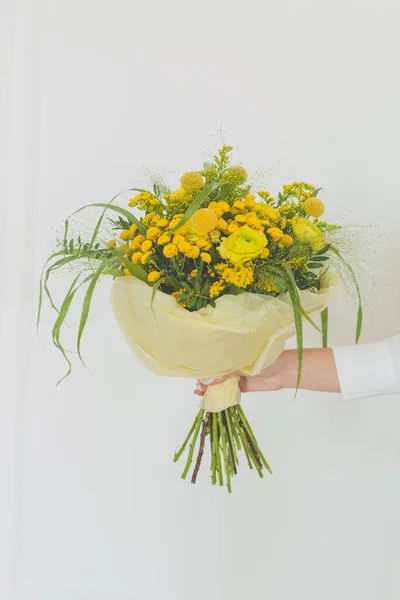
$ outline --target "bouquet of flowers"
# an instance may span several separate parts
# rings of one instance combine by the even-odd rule
[[[351,264],[342,257],[340,249],[332,240],[340,226],[321,221],[325,205],[318,197],[320,190],[305,181],[285,185],[275,198],[268,191],[251,189],[245,168],[229,164],[232,147],[224,146],[202,170],[183,173],[178,189],[171,191],[163,184],[154,184],[151,190],[130,188],[129,209],[114,204],[118,195],[108,204],[98,203],[83,207],[73,214],[90,207],[103,208],[100,217],[87,241],[69,236],[70,218],[65,223],[64,238],[45,265],[40,284],[39,319],[44,292],[57,313],[53,329],[53,341],[68,363],[68,375],[71,371],[71,362],[59,336],[78,288],[86,286],[77,336],[77,351],[82,360],[81,343],[96,285],[102,275],[113,279],[111,296],[113,309],[122,331],[135,355],[155,374],[203,379],[219,377],[239,371],[256,375],[277,359],[289,337],[296,335],[298,354],[298,385],[301,378],[304,318],[322,333],[323,346],[327,344],[328,303],[337,290],[342,271],[351,277],[359,299],[356,339],[360,336],[362,320],[360,293]],[[208,388],[188,435],[174,456],[176,462],[186,450],[187,458],[182,477],[186,478],[194,462],[191,481],[195,483],[207,441],[210,447],[210,470],[212,484],[226,485],[230,493],[232,478],[237,472],[241,450],[250,466],[261,477],[269,467],[240,403],[240,392],[236,376]],[[73,280],[60,307],[55,306],[48,285],[50,274],[67,265],[75,265]],[[104,240],[101,233],[107,221],[109,238]],[[319,312],[321,316],[320,327],[312,318]]]

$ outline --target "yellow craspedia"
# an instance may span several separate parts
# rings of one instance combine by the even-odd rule
[[[212,231],[217,227],[217,223],[218,219],[216,213],[212,210],[208,208],[201,208],[195,212],[188,222],[188,228],[190,232],[199,235],[206,235]]]
[[[124,230],[120,232],[120,239],[125,241],[131,239],[133,236],[129,230]]]
[[[141,251],[144,253],[150,250],[153,244],[151,240],[145,240],[141,245]]]
[[[268,229],[267,232],[275,242],[276,242],[280,241],[283,237],[283,235],[284,235],[282,230],[276,227],[272,227]]]
[[[148,275],[148,277],[147,278],[149,283],[153,283],[159,280],[161,276],[161,273],[157,271],[151,271]]]
[[[325,243],[322,231],[315,224],[304,218],[300,216],[295,216],[291,221],[293,231],[295,238],[301,242],[309,244],[314,251],[322,249]]]
[[[166,258],[171,258],[177,255],[179,251],[177,246],[176,245],[172,243],[168,243],[165,247],[164,246],[163,253]]]
[[[155,226],[148,228],[146,236],[148,240],[154,240],[158,238],[161,234],[161,230],[157,227],[153,227]]]
[[[107,249],[111,249],[115,247],[116,245],[116,241],[114,240],[109,240],[111,241],[107,242],[106,247]]]
[[[135,252],[132,256],[131,260],[133,264],[140,264],[143,253],[141,252]]]
[[[284,245],[289,246],[293,244],[294,242],[294,240],[292,236],[288,234],[284,234],[281,240],[281,241]]]
[[[200,255],[200,257],[205,263],[210,264],[212,262],[212,258],[210,254],[206,252],[202,252]]]
[[[227,259],[234,264],[240,264],[253,259],[260,255],[261,252],[267,244],[267,239],[263,232],[254,230],[247,226],[245,226],[225,239],[218,248],[220,254],[223,259]]]
[[[323,214],[325,210],[325,205],[319,198],[310,197],[304,202],[303,207],[306,213],[310,216],[315,218],[319,218]]]
[[[231,184],[232,185],[242,185],[246,182],[248,178],[248,174],[245,168],[241,166],[232,166],[225,171],[222,176],[222,180]]]
[[[185,191],[190,192],[195,192],[201,190],[204,186],[204,181],[202,175],[198,172],[187,172],[182,175],[180,180],[181,184],[181,188]]]

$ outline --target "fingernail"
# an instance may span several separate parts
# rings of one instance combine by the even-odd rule
[[[212,379],[203,379],[199,381],[205,385],[210,385],[216,380]]]

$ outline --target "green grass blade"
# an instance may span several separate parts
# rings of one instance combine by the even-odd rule
[[[51,260],[56,257],[64,254],[63,250],[58,252],[53,254],[48,258],[43,267],[40,278],[39,287],[39,295],[38,302],[37,319],[36,323],[38,331],[39,327],[41,316],[41,312],[43,300],[43,278],[45,271],[46,267]]]
[[[337,248],[332,247],[332,251],[336,254],[349,271],[356,289],[358,300],[357,318],[356,329],[356,344],[358,344],[360,337],[362,329],[363,321],[363,310],[361,293],[359,285],[356,276],[352,267],[341,255]]]
[[[152,287],[151,306],[152,308],[153,306],[153,305],[156,293],[162,282],[162,279],[160,279],[154,283]]]
[[[322,331],[321,330],[315,322],[310,316],[304,309],[300,304],[300,308],[302,316],[310,323],[313,328],[317,330],[321,335],[322,333]]]
[[[70,215],[69,220],[75,215],[80,212],[88,208],[95,207],[101,207],[107,210],[111,210],[117,213],[122,215],[126,218],[131,222],[136,224],[140,232],[144,235],[146,234],[146,227],[136,218],[134,214],[127,210],[118,206],[114,206],[109,203],[93,203],[95,204],[86,205],[82,207]]]
[[[85,328],[87,321],[90,309],[91,302],[94,290],[97,283],[102,273],[109,265],[111,261],[104,261],[98,268],[95,273],[91,276],[91,280],[88,287],[84,298],[79,327],[78,334],[77,343],[77,347],[78,355],[83,364],[84,364],[81,353],[81,343],[83,332]]]
[[[173,228],[169,232],[169,234],[172,234],[184,225],[192,216],[202,205],[210,195],[214,191],[219,187],[220,187],[220,183],[212,183],[208,185],[198,194],[196,196],[191,203],[179,223]]]
[[[119,259],[129,271],[131,275],[147,283],[147,272],[139,265],[134,265],[129,258],[126,258],[121,251],[117,249],[113,249],[111,253],[119,258]]]
[[[302,319],[301,304],[295,279],[291,267],[285,263],[283,263],[283,267],[286,271],[287,275],[288,287],[289,294],[293,305],[294,318],[296,333],[296,337],[298,357],[298,371],[295,397],[296,397],[300,382],[302,369],[303,357],[303,324]]]
[[[328,307],[326,307],[321,313],[321,318],[322,340],[322,347],[327,349],[328,345],[328,316],[329,318],[328,311]]]

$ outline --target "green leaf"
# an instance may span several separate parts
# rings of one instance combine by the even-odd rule
[[[327,348],[328,346],[328,307],[326,307],[321,313],[321,317],[322,339],[322,344],[323,348]]]
[[[216,190],[221,185],[218,183],[211,183],[204,188],[199,194],[197,194],[189,206],[184,215],[178,224],[173,228],[169,232],[170,236],[172,234],[184,225],[201,206],[205,202],[212,192]]]
[[[37,320],[36,325],[37,323],[37,330],[39,327],[41,315],[41,312],[43,300],[43,276],[45,272],[46,267],[51,260],[56,257],[64,254],[63,250],[58,252],[53,254],[52,254],[45,263],[41,273],[39,285],[39,296],[38,301]],[[57,310],[55,307],[54,308]]]
[[[111,251],[113,255],[117,256],[124,265],[130,272],[130,274],[138,279],[143,281],[147,283],[147,274],[145,270],[139,265],[134,265],[129,258],[126,258],[120,250],[114,248]]]
[[[321,188],[317,188],[316,191],[315,189],[311,195],[311,197],[317,197],[318,193],[323,189]]]
[[[91,280],[86,292],[84,300],[82,309],[80,322],[79,326],[77,342],[77,347],[78,355],[83,364],[84,364],[81,353],[81,343],[83,332],[85,328],[87,321],[90,309],[91,302],[94,290],[97,283],[102,273],[105,269],[109,265],[111,261],[105,261],[100,265],[95,273],[91,276]]]
[[[140,233],[145,235],[147,230],[145,226],[136,218],[134,214],[129,211],[125,209],[111,204],[119,195],[128,191],[138,191],[138,188],[132,188],[118,194],[108,203],[96,203],[84,206],[74,212],[70,216],[66,221],[66,226],[68,229],[68,223],[71,218],[78,213],[88,208],[95,207],[102,207],[108,210],[112,210],[122,215],[126,218],[131,222],[136,224]],[[103,217],[105,211],[103,211],[102,215],[99,220],[94,231],[92,238],[91,245],[94,242]]]
[[[317,252],[316,251],[315,256],[323,255],[326,252],[331,248],[331,244],[328,244]]]
[[[153,305],[156,293],[162,282],[162,280],[161,278],[155,282],[152,287],[151,306],[152,308],[153,306]]]
[[[296,331],[296,337],[298,357],[298,369],[295,398],[296,397],[300,382],[302,370],[303,356],[303,324],[302,319],[301,304],[295,279],[291,268],[287,263],[283,263],[283,267],[286,271],[288,278],[288,290],[292,302],[294,315],[294,319]]]
[[[311,259],[311,261],[314,261],[315,258],[315,262],[325,262],[329,260],[331,258],[328,256],[320,256],[314,255]]]
[[[308,263],[307,264],[308,268],[313,269],[322,268],[323,266],[323,264],[322,263],[310,262]]]

